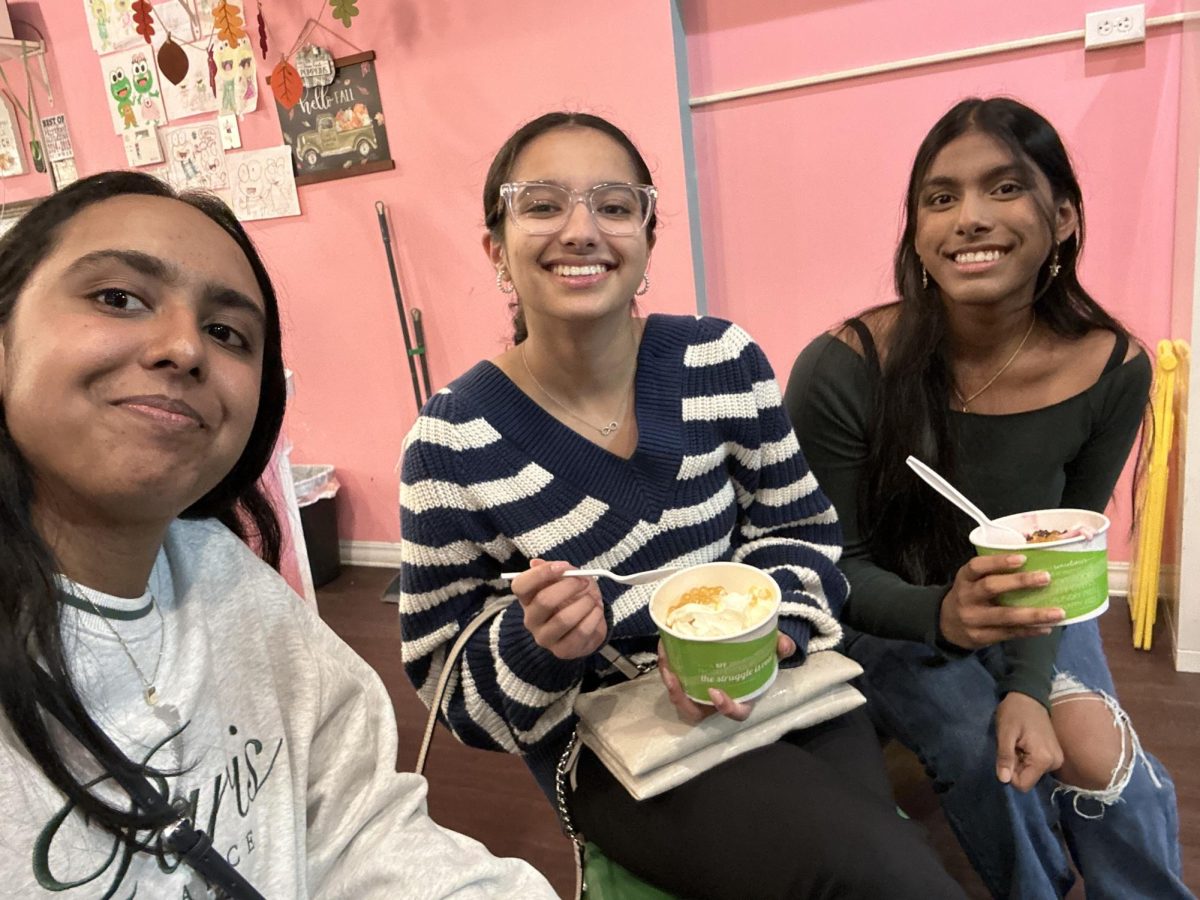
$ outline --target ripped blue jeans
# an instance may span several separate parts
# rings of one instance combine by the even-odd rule
[[[1064,897],[1074,880],[1066,854],[1068,850],[1085,883],[1088,900],[1103,898],[1192,898],[1182,881],[1175,788],[1163,765],[1141,747],[1132,725],[1119,706],[1095,620],[1066,627],[1056,659],[1051,704],[1075,701],[1090,693],[1103,695],[1114,715],[1114,724],[1122,729],[1123,755],[1107,791],[1084,791],[1060,783],[1048,774],[1027,794],[999,782],[995,775],[997,678],[1005,665],[1000,647],[986,648],[961,659],[947,660],[924,644],[878,638],[847,630],[847,653],[864,667],[863,688],[875,724],[916,753],[932,779],[944,812],[974,868],[995,897],[1038,900]]]

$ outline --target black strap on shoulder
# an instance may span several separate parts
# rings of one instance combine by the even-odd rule
[[[845,324],[855,332],[862,346],[864,357],[868,364],[873,376],[877,378],[881,373],[880,361],[875,342],[868,326],[860,318],[852,317],[847,319]]]
[[[1112,352],[1105,366],[1102,374],[1106,374],[1123,364],[1128,351],[1129,343],[1127,335],[1120,333],[1115,333],[1116,338]]]
[[[146,778],[127,772],[108,772],[137,806],[149,813],[168,813],[176,820],[161,831],[162,845],[206,880],[209,886],[218,889],[231,900],[266,900],[214,847],[210,837],[202,830],[195,827],[182,808],[170,804],[167,797]],[[93,748],[93,742],[86,737],[79,723],[66,706],[47,673],[39,666],[34,668],[39,700],[45,709],[67,729],[83,747],[99,760]],[[123,753],[101,732],[102,752],[119,756]]]

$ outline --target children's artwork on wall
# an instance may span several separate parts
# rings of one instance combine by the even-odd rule
[[[122,136],[124,141],[125,152],[128,164],[132,167],[163,163],[163,156],[156,125],[149,125],[124,132]]]
[[[144,42],[144,38],[136,32],[137,24],[133,19],[132,0],[82,0],[87,20],[93,47],[98,53],[106,53],[131,47]]]
[[[143,47],[101,57],[101,68],[115,131],[120,134],[126,130],[152,124],[165,124],[168,120],[163,105],[153,51],[143,43]]]
[[[290,110],[277,103],[284,141],[292,150],[297,185],[393,169],[375,71],[374,52],[366,52],[334,60],[337,72],[331,84],[306,87],[297,103]]]
[[[52,176],[52,181],[56,190],[60,190],[79,179],[74,157],[67,157],[60,160],[52,160],[50,164]]]
[[[154,6],[156,22],[172,35],[175,41],[180,44],[197,41],[210,35],[213,30],[212,10],[215,0],[168,0]]]
[[[18,121],[14,107],[6,94],[0,96],[0,177],[24,174],[26,170],[23,158]]]
[[[222,149],[218,125],[215,121],[209,120],[185,125],[159,129],[166,164],[168,182],[178,189],[200,189],[217,191],[228,190],[229,181],[225,155]]]
[[[230,47],[224,40],[217,43],[214,55],[217,66],[216,83],[216,98],[220,115],[236,114],[240,116],[257,108],[258,95],[257,68],[251,43],[243,38],[236,47]]]
[[[243,221],[299,215],[300,207],[291,165],[291,153],[288,147],[282,146],[229,154],[227,158],[229,168],[233,209],[238,218]]]
[[[207,39],[192,43],[176,41],[187,57],[188,69],[179,84],[173,84],[165,78],[160,83],[166,115],[171,121],[216,112],[218,108],[218,101],[209,88],[207,72]],[[156,34],[154,38],[155,53],[166,42],[166,36]]]
[[[236,115],[221,115],[218,120],[220,130],[223,149],[228,150],[237,149],[241,147],[240,129]]]

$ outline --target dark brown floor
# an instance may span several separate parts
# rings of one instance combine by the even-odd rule
[[[439,823],[479,839],[497,855],[524,857],[543,872],[562,896],[569,896],[574,886],[570,845],[559,831],[551,809],[519,758],[466,748],[439,729],[428,769],[431,813]],[[1128,635],[1127,607],[1119,600],[1101,620],[1107,654],[1125,709],[1131,714],[1145,748],[1158,756],[1172,773],[1178,792],[1185,880],[1194,892],[1200,892],[1200,766],[1196,765],[1200,742],[1200,674],[1180,674],[1173,670],[1166,633],[1157,633],[1154,653],[1133,650]],[[412,769],[426,713],[401,668],[396,607],[378,599],[394,573],[388,570],[347,566],[340,577],[318,592],[321,617],[380,673],[394,703],[400,734],[399,768]],[[987,897],[957,846],[937,806],[936,800],[915,758],[893,743],[886,751],[900,806],[927,828],[949,871],[976,897]],[[1078,888],[1071,897],[1083,896]]]

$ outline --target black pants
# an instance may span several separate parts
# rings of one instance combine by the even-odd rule
[[[579,760],[578,785],[571,804],[576,827],[613,859],[648,882],[689,900],[796,898],[862,898],[872,900],[962,898],[965,894],[943,869],[919,827],[897,815],[878,740],[865,712],[860,709],[811,729],[790,733],[778,742],[732,759],[657,797],[641,802],[634,800],[587,748]]]

